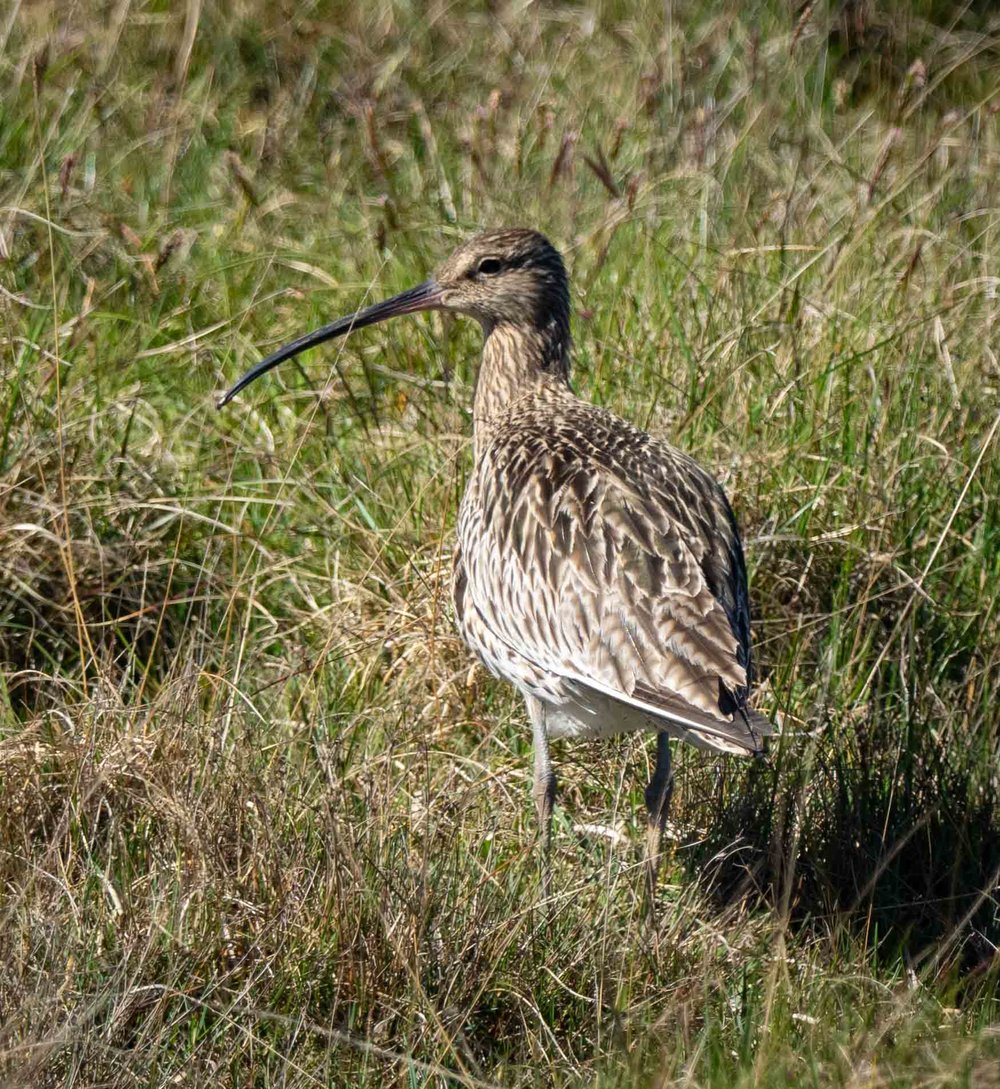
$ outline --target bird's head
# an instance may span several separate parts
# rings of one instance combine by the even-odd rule
[[[456,249],[437,270],[433,281],[438,285],[441,309],[451,310],[476,318],[487,332],[497,325],[506,323],[534,325],[544,324],[554,317],[568,316],[569,303],[567,277],[561,256],[545,237],[531,229],[490,230],[477,235]]]
[[[237,382],[219,402],[220,409],[258,377],[301,352],[349,332],[400,315],[429,310],[451,311],[476,318],[487,334],[498,325],[521,325],[539,329],[554,326],[568,337],[569,297],[565,268],[560,254],[541,234],[524,228],[481,232],[457,248],[426,282],[389,299],[346,316],[291,342],[258,363]]]

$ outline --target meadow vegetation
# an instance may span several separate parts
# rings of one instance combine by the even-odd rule
[[[84,2],[13,1],[0,16],[0,1086],[1000,1086],[1000,775],[1000,21],[988,3],[544,3]],[[652,746],[643,738],[553,747],[561,777],[551,922],[538,906],[529,731],[519,698],[473,663],[451,627],[450,535],[466,472],[478,330],[435,316],[396,321],[287,364],[218,414],[215,396],[268,349],[360,304],[415,284],[460,239],[484,225],[535,225],[565,252],[573,279],[576,390],[686,448],[722,478],[745,530],[763,708],[784,725],[765,762],[677,751],[671,854],[653,932],[642,923],[642,800]]]

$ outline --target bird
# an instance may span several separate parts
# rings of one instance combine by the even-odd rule
[[[471,317],[480,323],[484,342],[472,403],[473,464],[457,516],[452,586],[455,619],[462,639],[492,673],[512,683],[524,697],[532,729],[534,756],[533,794],[541,843],[543,900],[551,894],[551,827],[557,780],[550,753],[550,739],[603,737],[640,730],[656,734],[655,764],[646,790],[645,886],[648,903],[653,904],[673,784],[670,740],[679,739],[714,753],[760,755],[773,724],[748,704],[753,677],[747,573],[738,525],[723,488],[692,457],[607,410],[577,396],[570,386],[570,285],[562,256],[546,237],[531,228],[484,230],[457,247],[428,280],[400,294],[342,317],[287,344],[252,367],[218,402],[219,409],[279,363],[335,338],[400,315],[439,310]]]

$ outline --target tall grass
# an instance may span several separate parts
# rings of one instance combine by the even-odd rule
[[[1000,26],[988,5],[619,4],[565,7],[189,3],[14,5],[0,16],[0,934],[0,1085],[410,1085],[983,1086],[998,1084],[1000,577],[1000,215]],[[767,761],[756,765],[678,752],[671,855],[654,930],[643,927],[638,811],[649,762],[645,739],[555,747],[562,785],[555,835],[555,917],[539,909],[526,723],[516,696],[472,663],[449,622],[450,531],[466,472],[477,332],[435,316],[367,332],[283,368],[219,415],[213,396],[270,347],[368,299],[409,286],[477,226],[534,224],[564,249],[574,278],[576,389],[687,449],[723,479],[745,530],[764,708],[784,725]]]

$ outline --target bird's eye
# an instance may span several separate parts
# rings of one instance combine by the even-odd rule
[[[500,272],[502,266],[501,261],[496,258],[488,257],[481,260],[477,267],[477,273],[483,275],[492,275]]]

